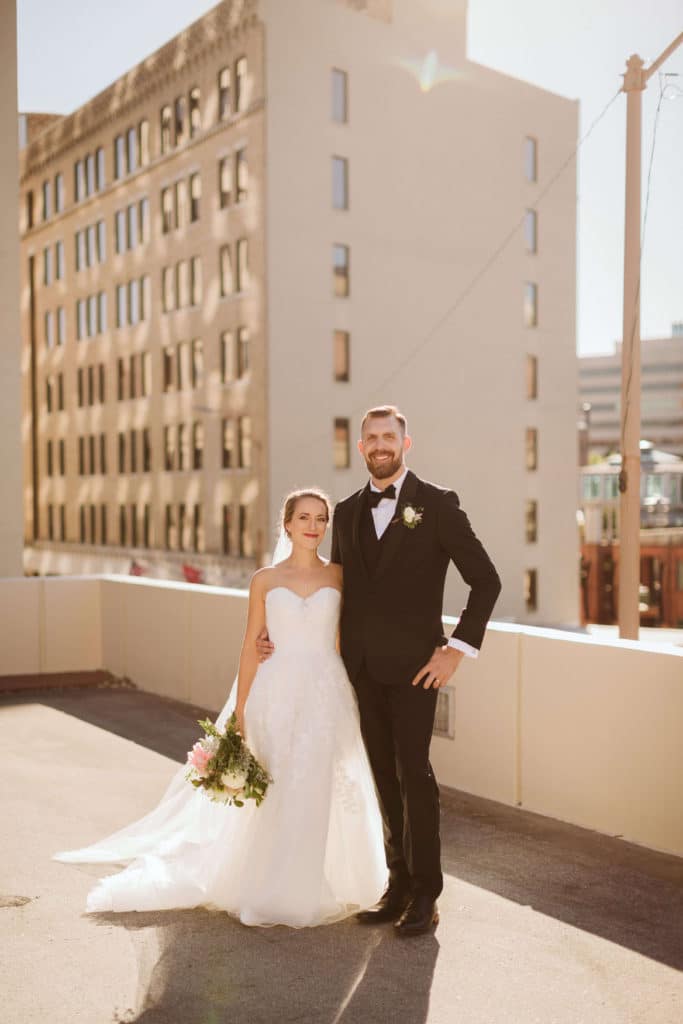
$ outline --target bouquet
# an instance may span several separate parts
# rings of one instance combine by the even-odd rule
[[[237,728],[236,716],[233,712],[222,734],[209,719],[197,721],[206,734],[204,738],[196,742],[187,756],[188,770],[186,777],[194,787],[203,789],[212,801],[242,807],[246,799],[254,799],[258,807],[264,797],[269,784],[274,780],[258,762],[245,743]]]

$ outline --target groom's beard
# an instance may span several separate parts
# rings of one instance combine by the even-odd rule
[[[402,453],[395,458],[380,462],[375,462],[375,455],[366,458],[366,466],[371,475],[376,479],[381,480],[389,477],[395,474],[401,469],[403,464]]]

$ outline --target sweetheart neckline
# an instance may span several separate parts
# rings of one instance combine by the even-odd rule
[[[304,602],[310,599],[323,590],[333,590],[341,595],[341,590],[336,587],[328,585],[321,586],[306,596],[300,594],[291,588],[282,585],[278,585],[268,589],[263,600],[265,600],[269,594],[277,590],[284,590],[294,595]]]

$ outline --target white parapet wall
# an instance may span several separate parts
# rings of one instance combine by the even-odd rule
[[[683,857],[683,650],[640,642],[596,639],[567,632],[491,622],[478,660],[464,658],[450,691],[452,738],[434,736],[431,761],[441,784],[632,841]],[[222,706],[236,672],[246,613],[246,592],[124,576],[0,579],[0,676],[103,670],[129,679],[141,689],[215,710]]]

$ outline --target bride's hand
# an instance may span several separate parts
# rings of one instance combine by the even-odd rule
[[[265,626],[258,635],[256,639],[256,644],[258,656],[260,662],[266,661],[272,654],[274,650],[274,645],[269,639],[269,635]]]
[[[244,709],[236,710],[237,728],[244,741],[246,742],[246,732],[244,718]]]

